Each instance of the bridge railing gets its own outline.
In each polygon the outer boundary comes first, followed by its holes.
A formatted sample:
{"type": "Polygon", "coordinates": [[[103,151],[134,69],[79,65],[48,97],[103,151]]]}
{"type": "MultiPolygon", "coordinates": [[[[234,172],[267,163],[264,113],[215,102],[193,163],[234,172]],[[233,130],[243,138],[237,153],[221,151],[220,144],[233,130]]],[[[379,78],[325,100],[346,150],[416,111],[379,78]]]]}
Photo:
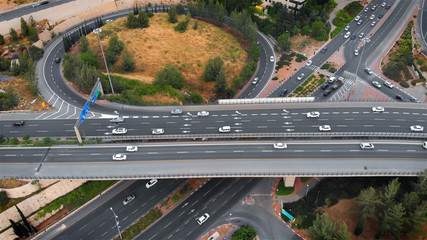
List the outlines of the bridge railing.
{"type": "Polygon", "coordinates": [[[225,139],[240,138],[244,139],[257,138],[325,138],[365,138],[400,139],[423,140],[427,140],[427,133],[400,133],[378,132],[329,132],[325,133],[321,132],[315,133],[305,133],[286,132],[282,133],[243,133],[213,134],[182,134],[160,135],[141,135],[129,136],[125,135],[121,136],[114,135],[104,136],[85,136],[86,139],[98,139],[100,138],[104,141],[119,141],[164,140],[195,139],[225,139]]]}

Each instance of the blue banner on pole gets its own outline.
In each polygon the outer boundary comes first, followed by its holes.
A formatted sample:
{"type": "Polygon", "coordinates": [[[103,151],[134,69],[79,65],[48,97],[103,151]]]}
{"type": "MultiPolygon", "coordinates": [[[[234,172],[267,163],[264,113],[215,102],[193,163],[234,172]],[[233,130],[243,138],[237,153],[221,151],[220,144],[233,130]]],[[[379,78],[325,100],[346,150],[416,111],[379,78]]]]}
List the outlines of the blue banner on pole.
{"type": "Polygon", "coordinates": [[[81,114],[80,115],[81,123],[83,123],[85,119],[90,107],[89,102],[86,102],[86,103],[83,109],[82,110],[81,114]]]}
{"type": "Polygon", "coordinates": [[[98,90],[100,89],[96,89],[96,90],[91,100],[92,104],[95,104],[95,102],[97,98],[97,96],[98,96],[100,91],[98,90]]]}
{"type": "Polygon", "coordinates": [[[282,210],[282,214],[283,214],[288,217],[291,221],[295,221],[295,218],[286,211],[283,209],[282,210]]]}

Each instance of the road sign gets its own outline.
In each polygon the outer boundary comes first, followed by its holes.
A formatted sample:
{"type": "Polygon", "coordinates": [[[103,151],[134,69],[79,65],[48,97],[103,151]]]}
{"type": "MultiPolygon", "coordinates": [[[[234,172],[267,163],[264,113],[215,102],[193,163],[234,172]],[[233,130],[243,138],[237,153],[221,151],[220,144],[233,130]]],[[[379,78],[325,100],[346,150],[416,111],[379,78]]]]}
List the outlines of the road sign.
{"type": "Polygon", "coordinates": [[[93,95],[92,99],[91,100],[92,104],[95,104],[95,102],[100,91],[98,88],[97,88],[93,95]]]}
{"type": "Polygon", "coordinates": [[[46,103],[44,102],[42,102],[42,106],[43,108],[46,107],[46,103]]]}
{"type": "Polygon", "coordinates": [[[80,115],[81,124],[82,123],[83,123],[85,119],[90,107],[89,102],[86,102],[86,103],[80,115]]]}

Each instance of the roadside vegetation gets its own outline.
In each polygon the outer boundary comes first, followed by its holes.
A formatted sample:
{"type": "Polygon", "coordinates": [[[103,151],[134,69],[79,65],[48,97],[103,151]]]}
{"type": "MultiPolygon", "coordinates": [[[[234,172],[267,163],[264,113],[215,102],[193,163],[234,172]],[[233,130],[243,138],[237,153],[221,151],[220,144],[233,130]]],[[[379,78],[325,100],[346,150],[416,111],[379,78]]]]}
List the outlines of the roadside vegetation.
{"type": "MultiPolygon", "coordinates": [[[[65,144],[80,144],[77,138],[67,138],[63,139],[59,138],[54,139],[50,138],[49,137],[40,139],[38,138],[31,139],[29,134],[27,134],[22,137],[22,139],[18,139],[17,137],[11,138],[5,138],[4,135],[0,134],[0,146],[5,145],[3,146],[14,145],[22,147],[38,147],[49,146],[65,144]]],[[[87,140],[83,139],[83,143],[81,144],[92,144],[99,143],[103,140],[100,138],[96,138],[98,139],[89,139],[87,140]]]]}
{"type": "MultiPolygon", "coordinates": [[[[296,202],[283,204],[283,208],[292,214],[296,218],[295,227],[299,229],[306,229],[305,233],[314,239],[333,239],[349,239],[359,235],[364,239],[381,239],[387,236],[397,239],[404,237],[415,239],[422,233],[427,220],[427,180],[427,170],[417,178],[373,178],[369,177],[363,178],[325,178],[308,193],[306,197],[296,202]],[[335,205],[351,200],[352,204],[338,212],[333,211],[335,205]],[[369,228],[369,232],[365,232],[365,227],[369,228]]],[[[282,214],[282,219],[288,223],[289,219],[282,214]]]]}
{"type": "Polygon", "coordinates": [[[279,183],[276,189],[276,195],[288,195],[293,193],[294,191],[294,187],[285,187],[284,184],[283,177],[279,182],[279,183]]]}
{"type": "Polygon", "coordinates": [[[336,63],[331,62],[327,62],[321,66],[321,69],[329,71],[331,73],[335,73],[337,71],[336,67],[336,63]]]}
{"type": "Polygon", "coordinates": [[[249,225],[244,225],[242,226],[232,234],[231,239],[232,240],[252,240],[256,239],[256,233],[255,228],[249,225]]]}
{"type": "Polygon", "coordinates": [[[399,40],[395,44],[388,54],[388,58],[389,59],[385,58],[386,62],[382,61],[382,68],[384,75],[393,80],[397,82],[403,87],[407,88],[410,86],[409,82],[414,86],[420,82],[425,82],[426,80],[423,76],[420,71],[425,72],[427,69],[427,64],[425,64],[425,60],[420,56],[414,57],[414,49],[418,49],[420,47],[413,43],[412,31],[414,22],[410,21],[408,25],[402,34],[399,40]],[[417,78],[414,71],[418,71],[419,77],[417,78]],[[417,65],[421,66],[420,70],[417,67],[417,65]]]}
{"type": "Polygon", "coordinates": [[[312,75],[308,78],[299,86],[288,96],[290,97],[306,97],[313,93],[314,90],[316,89],[326,81],[325,76],[322,74],[318,74],[318,76],[314,75],[312,75]]]}
{"type": "Polygon", "coordinates": [[[355,1],[348,4],[342,9],[337,12],[336,17],[332,20],[333,23],[336,27],[332,33],[331,34],[331,38],[333,38],[347,26],[363,9],[363,5],[362,5],[357,1],[355,1]]]}

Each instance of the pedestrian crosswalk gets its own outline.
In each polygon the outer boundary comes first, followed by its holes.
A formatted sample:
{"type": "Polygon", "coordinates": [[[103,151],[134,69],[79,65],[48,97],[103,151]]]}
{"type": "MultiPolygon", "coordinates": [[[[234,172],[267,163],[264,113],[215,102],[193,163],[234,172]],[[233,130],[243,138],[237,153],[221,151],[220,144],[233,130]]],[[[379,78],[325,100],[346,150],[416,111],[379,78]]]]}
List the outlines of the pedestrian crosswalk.
{"type": "Polygon", "coordinates": [[[319,68],[320,67],[315,65],[311,65],[309,66],[304,66],[307,68],[313,71],[314,74],[319,68]]]}

